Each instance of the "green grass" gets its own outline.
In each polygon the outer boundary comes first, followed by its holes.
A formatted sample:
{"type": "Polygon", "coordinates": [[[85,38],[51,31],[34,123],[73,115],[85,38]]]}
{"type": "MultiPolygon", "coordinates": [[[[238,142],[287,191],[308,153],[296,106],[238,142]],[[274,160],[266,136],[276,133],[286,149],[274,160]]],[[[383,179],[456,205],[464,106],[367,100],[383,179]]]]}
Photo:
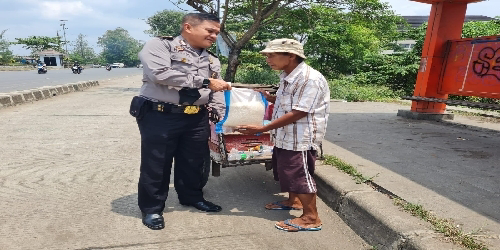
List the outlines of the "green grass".
{"type": "Polygon", "coordinates": [[[472,250],[489,250],[483,243],[476,242],[474,238],[467,234],[462,231],[459,226],[456,226],[451,219],[444,219],[438,218],[433,214],[426,210],[420,205],[410,203],[398,198],[394,198],[394,204],[400,207],[405,211],[423,220],[428,222],[432,225],[434,230],[443,234],[454,242],[472,250]]]}
{"type": "MultiPolygon", "coordinates": [[[[435,231],[441,233],[453,242],[472,250],[489,250],[483,243],[476,242],[474,238],[462,231],[460,227],[456,226],[451,219],[442,219],[438,218],[433,214],[426,210],[420,205],[410,203],[397,197],[390,197],[394,199],[394,204],[400,207],[405,211],[425,221],[430,223],[435,231]]],[[[341,171],[353,177],[357,184],[365,183],[373,180],[376,176],[369,178],[364,176],[353,166],[332,155],[325,155],[324,163],[335,167],[341,171]]],[[[372,249],[377,249],[375,245],[372,249]]]]}
{"type": "Polygon", "coordinates": [[[353,180],[355,180],[357,184],[366,183],[367,181],[371,181],[376,176],[369,178],[368,178],[364,176],[359,172],[351,165],[334,156],[329,155],[325,155],[324,158],[325,158],[324,163],[331,165],[335,167],[341,171],[353,177],[353,180]]]}

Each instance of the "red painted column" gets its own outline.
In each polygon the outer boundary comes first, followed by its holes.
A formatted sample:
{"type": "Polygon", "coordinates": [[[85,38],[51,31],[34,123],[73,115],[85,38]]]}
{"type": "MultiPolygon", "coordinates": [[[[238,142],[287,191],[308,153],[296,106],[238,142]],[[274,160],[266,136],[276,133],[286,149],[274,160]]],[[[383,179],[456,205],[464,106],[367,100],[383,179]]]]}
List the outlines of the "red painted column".
{"type": "MultiPolygon", "coordinates": [[[[417,80],[414,92],[414,96],[445,99],[449,98],[447,94],[438,93],[440,76],[444,65],[446,46],[447,40],[460,39],[466,12],[467,2],[458,2],[444,1],[442,2],[433,2],[424,44],[423,49],[420,68],[417,76],[417,80]]],[[[445,112],[446,104],[422,101],[413,101],[411,110],[415,112],[426,113],[437,113],[441,114],[445,112]]]]}

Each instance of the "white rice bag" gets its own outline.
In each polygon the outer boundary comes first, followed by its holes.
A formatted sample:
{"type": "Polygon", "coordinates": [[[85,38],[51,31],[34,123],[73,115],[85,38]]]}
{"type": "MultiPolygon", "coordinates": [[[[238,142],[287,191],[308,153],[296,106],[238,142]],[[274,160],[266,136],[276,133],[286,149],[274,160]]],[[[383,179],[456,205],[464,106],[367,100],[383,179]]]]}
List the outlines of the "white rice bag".
{"type": "Polygon", "coordinates": [[[216,133],[232,132],[235,127],[243,125],[263,125],[265,113],[268,103],[264,96],[259,92],[252,89],[242,88],[231,88],[233,89],[224,93],[225,97],[226,109],[224,119],[216,125],[216,133]]]}

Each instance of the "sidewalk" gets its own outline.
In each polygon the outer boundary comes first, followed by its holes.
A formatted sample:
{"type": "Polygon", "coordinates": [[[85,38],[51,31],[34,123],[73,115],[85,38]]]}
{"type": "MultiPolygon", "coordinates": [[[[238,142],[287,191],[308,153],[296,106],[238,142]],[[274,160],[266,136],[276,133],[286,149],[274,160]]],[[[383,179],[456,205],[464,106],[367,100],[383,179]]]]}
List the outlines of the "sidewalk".
{"type": "Polygon", "coordinates": [[[344,223],[340,217],[319,199],[318,206],[324,226],[320,232],[298,233],[285,233],[274,228],[274,222],[300,215],[300,211],[269,211],[263,208],[267,202],[284,199],[279,192],[279,185],[272,180],[272,174],[260,165],[223,169],[220,177],[210,177],[205,190],[205,198],[223,206],[223,212],[207,214],[179,204],[172,183],[164,214],[166,223],[165,230],[153,231],[142,225],[140,212],[137,206],[137,183],[139,175],[140,147],[139,131],[134,119],[128,113],[131,98],[139,92],[142,75],[109,81],[99,81],[99,85],[81,92],[75,92],[31,103],[0,109],[0,250],[77,249],[92,250],[96,249],[131,250],[151,249],[194,250],[216,249],[225,250],[271,250],[327,249],[349,250],[372,249],[369,245],[344,223]]]}
{"type": "Polygon", "coordinates": [[[409,109],[409,106],[386,103],[352,103],[332,102],[330,119],[324,149],[326,154],[334,155],[357,168],[365,176],[370,177],[374,176],[374,182],[411,203],[421,204],[424,208],[433,212],[440,218],[451,218],[467,232],[474,232],[474,238],[486,243],[490,249],[500,249],[500,123],[486,123],[486,122],[457,115],[453,122],[437,122],[410,120],[396,116],[398,109],[409,109]]]}

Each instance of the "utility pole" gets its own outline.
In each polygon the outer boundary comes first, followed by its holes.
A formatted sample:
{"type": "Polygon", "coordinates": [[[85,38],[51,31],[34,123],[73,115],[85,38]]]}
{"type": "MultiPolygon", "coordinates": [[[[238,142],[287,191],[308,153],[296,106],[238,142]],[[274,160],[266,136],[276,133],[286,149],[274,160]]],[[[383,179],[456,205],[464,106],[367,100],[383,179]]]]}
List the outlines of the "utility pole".
{"type": "Polygon", "coordinates": [[[65,22],[69,20],[60,20],[62,23],[59,25],[62,26],[63,30],[63,33],[65,41],[66,53],[68,53],[67,43],[65,31],[67,28],[65,28],[65,22]]]}
{"type": "Polygon", "coordinates": [[[69,52],[68,53],[67,43],[65,31],[68,28],[65,28],[65,22],[69,20],[60,20],[62,23],[59,25],[62,26],[63,30],[64,40],[65,40],[66,54],[66,56],[69,52]]]}

